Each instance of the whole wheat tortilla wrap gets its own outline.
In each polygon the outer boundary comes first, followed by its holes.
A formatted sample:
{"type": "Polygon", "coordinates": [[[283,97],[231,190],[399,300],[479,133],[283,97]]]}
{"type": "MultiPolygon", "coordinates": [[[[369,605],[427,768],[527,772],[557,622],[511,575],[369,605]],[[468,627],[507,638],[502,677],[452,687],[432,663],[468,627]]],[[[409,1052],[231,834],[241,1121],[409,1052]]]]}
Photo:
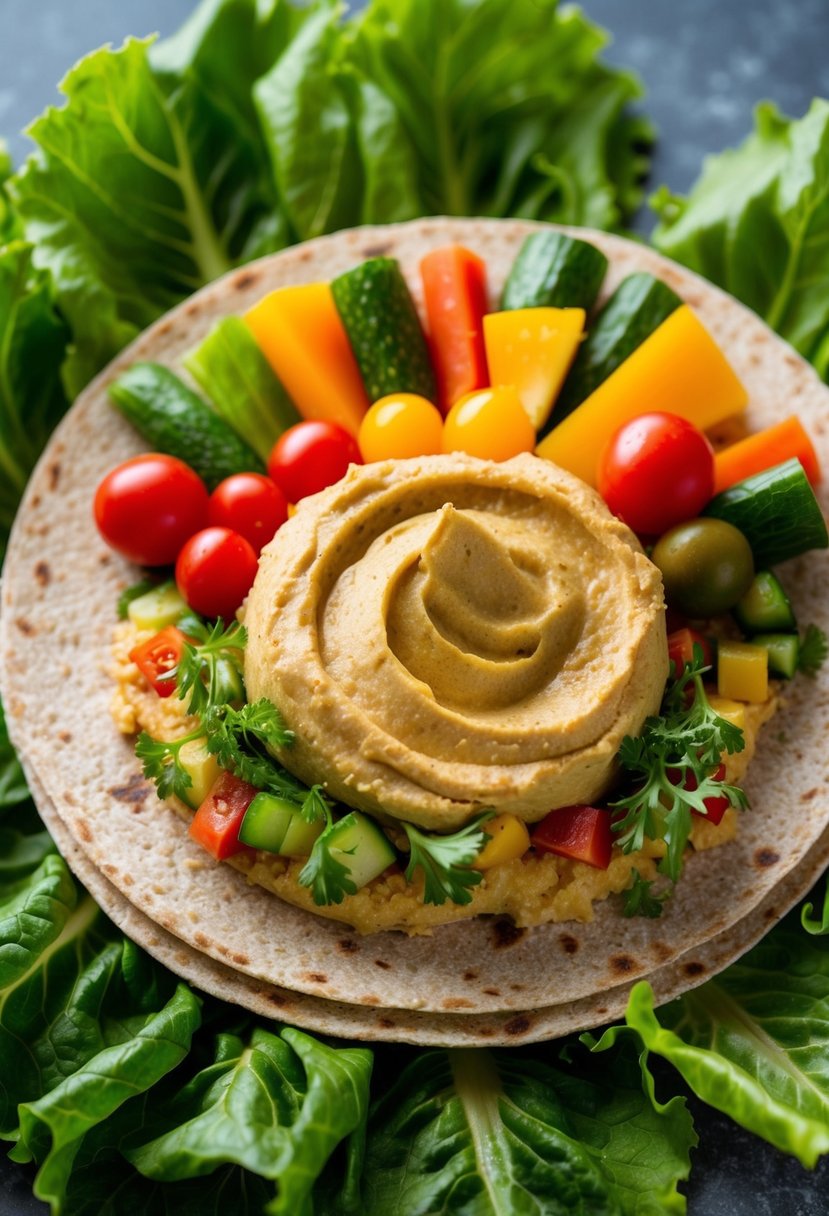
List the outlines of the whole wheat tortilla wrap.
{"type": "MultiPolygon", "coordinates": [[[[751,804],[734,842],[689,857],[680,883],[660,920],[624,919],[616,897],[597,905],[594,921],[518,930],[508,918],[493,916],[442,926],[429,938],[386,933],[360,939],[345,926],[283,902],[204,855],[144,778],[129,741],[117,733],[109,717],[108,649],[118,593],[135,579],[135,570],[107,549],[94,528],[90,501],[104,472],[146,446],[109,404],[106,387],[133,361],[152,358],[181,372],[181,357],[203,338],[218,317],[243,312],[274,287],[331,278],[369,256],[397,256],[416,295],[418,261],[429,249],[459,241],[484,258],[494,299],[525,236],[539,225],[509,221],[433,220],[379,229],[366,228],[319,239],[239,270],[203,290],[148,330],[90,385],[58,428],[29,485],[15,525],[4,567],[0,678],[10,733],[45,816],[75,866],[113,917],[172,966],[244,1005],[269,987],[308,1000],[294,1020],[330,1029],[332,1011],[353,1006],[355,1035],[396,1037],[381,1021],[401,1017],[400,1038],[441,1042],[441,1029],[474,1017],[482,1041],[516,1042],[612,1017],[632,980],[651,977],[665,1000],[729,962],[807,890],[826,864],[829,793],[829,673],[785,687],[785,704],[763,735],[745,783],[751,804]]],[[[795,411],[801,416],[825,465],[829,463],[829,392],[812,370],[747,309],[689,272],[639,245],[601,233],[581,233],[611,260],[604,295],[635,269],[657,274],[693,307],[727,355],[749,392],[748,427],[755,431],[795,411]]],[[[812,553],[785,566],[785,578],[799,621],[829,628],[826,595],[827,555],[812,553]]],[[[351,1034],[347,1014],[336,1024],[351,1034]]]]}

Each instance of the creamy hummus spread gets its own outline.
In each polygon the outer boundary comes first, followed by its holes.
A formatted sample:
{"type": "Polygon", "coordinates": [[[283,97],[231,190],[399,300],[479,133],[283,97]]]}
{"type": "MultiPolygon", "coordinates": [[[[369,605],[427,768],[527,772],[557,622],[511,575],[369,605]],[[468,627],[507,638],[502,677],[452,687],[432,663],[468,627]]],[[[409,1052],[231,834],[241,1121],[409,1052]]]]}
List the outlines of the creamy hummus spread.
{"type": "Polygon", "coordinates": [[[611,515],[597,494],[574,476],[529,454],[495,464],[457,454],[353,467],[344,480],[304,502],[264,551],[244,615],[249,634],[244,674],[250,700],[266,697],[278,705],[297,738],[279,759],[306,783],[321,782],[332,797],[381,817],[400,818],[430,829],[453,831],[484,806],[537,822],[552,808],[595,801],[608,789],[622,736],[638,733],[646,716],[658,711],[668,669],[661,579],[629,529],[611,515]]]}

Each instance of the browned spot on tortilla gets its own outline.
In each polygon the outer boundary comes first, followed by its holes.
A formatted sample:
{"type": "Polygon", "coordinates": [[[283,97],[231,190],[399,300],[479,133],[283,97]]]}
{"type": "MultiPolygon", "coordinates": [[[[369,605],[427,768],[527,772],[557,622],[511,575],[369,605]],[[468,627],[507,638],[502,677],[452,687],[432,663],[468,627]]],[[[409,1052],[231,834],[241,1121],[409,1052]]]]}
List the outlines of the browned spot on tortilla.
{"type": "Polygon", "coordinates": [[[60,730],[57,736],[60,741],[65,744],[71,743],[73,737],[71,732],[67,730],[60,730]]]}
{"type": "Polygon", "coordinates": [[[638,965],[636,960],[627,955],[616,955],[611,957],[610,962],[611,968],[619,973],[626,974],[638,969],[638,965]]]}
{"type": "Polygon", "coordinates": [[[470,969],[463,973],[463,979],[468,982],[473,981],[478,978],[478,973],[475,969],[470,969]]]}
{"type": "Polygon", "coordinates": [[[69,805],[73,806],[77,805],[77,800],[74,794],[71,790],[66,790],[63,795],[64,801],[66,801],[69,805]]]}
{"type": "Polygon", "coordinates": [[[156,331],[158,336],[163,336],[169,334],[173,328],[173,324],[170,320],[166,320],[159,325],[156,331]]]}
{"type": "Polygon", "coordinates": [[[764,917],[767,921],[773,919],[777,917],[777,913],[775,908],[771,907],[765,910],[764,917]]]}
{"type": "Polygon", "coordinates": [[[576,938],[568,934],[561,934],[559,938],[562,948],[565,952],[571,955],[575,954],[579,948],[579,943],[576,938]]]}
{"type": "Polygon", "coordinates": [[[124,874],[122,877],[122,881],[125,886],[130,886],[134,885],[134,881],[133,877],[129,874],[124,874]]]}
{"type": "Polygon", "coordinates": [[[40,586],[45,587],[50,583],[52,576],[49,564],[44,560],[39,560],[34,567],[34,575],[36,580],[40,586]]]}
{"type": "Polygon", "coordinates": [[[760,848],[755,851],[754,856],[754,863],[759,868],[767,868],[772,866],[780,860],[780,855],[770,848],[760,848]]]}
{"type": "Polygon", "coordinates": [[[216,943],[217,952],[225,957],[229,957],[230,952],[227,947],[220,943],[216,943]]]}
{"type": "Polygon", "coordinates": [[[476,1033],[479,1037],[488,1038],[493,1037],[496,1033],[495,1027],[485,1026],[478,1029],[476,1033]]]}
{"type": "Polygon", "coordinates": [[[666,943],[660,940],[658,940],[652,943],[652,951],[659,961],[666,961],[674,956],[674,950],[666,943]]]}
{"type": "Polygon", "coordinates": [[[396,1024],[391,1018],[382,1017],[378,1018],[377,1025],[382,1028],[390,1030],[395,1028],[396,1024]]]}
{"type": "Polygon", "coordinates": [[[325,973],[317,972],[308,972],[305,976],[306,980],[313,983],[324,984],[328,983],[328,978],[325,973]]]}
{"type": "Polygon", "coordinates": [[[108,566],[111,562],[111,555],[107,553],[101,553],[98,558],[99,565],[103,567],[108,566]]]}
{"type": "Polygon", "coordinates": [[[377,1006],[382,1003],[379,997],[373,994],[364,995],[360,1000],[361,1003],[372,1006],[377,1006]]]}
{"type": "Polygon", "coordinates": [[[198,930],[194,935],[194,940],[197,945],[205,949],[210,943],[210,939],[205,934],[198,930]]]}
{"type": "Polygon", "coordinates": [[[48,483],[50,491],[55,491],[59,483],[62,470],[61,464],[59,460],[54,460],[48,465],[47,469],[48,483]]]}
{"type": "Polygon", "coordinates": [[[525,1034],[531,1029],[532,1025],[531,1019],[525,1015],[520,1015],[509,1020],[503,1027],[505,1033],[510,1036],[519,1036],[525,1034]]]}
{"type": "Polygon", "coordinates": [[[245,966],[249,965],[250,961],[249,957],[245,954],[241,952],[231,953],[232,961],[239,966],[245,966]]]}
{"type": "Polygon", "coordinates": [[[510,985],[510,989],[515,992],[520,992],[524,991],[526,986],[522,983],[513,983],[510,985]]]}
{"type": "Polygon", "coordinates": [[[17,628],[26,636],[34,636],[37,631],[35,626],[25,617],[18,617],[15,621],[17,628]]]}
{"type": "Polygon", "coordinates": [[[386,255],[390,252],[392,247],[390,243],[386,242],[381,242],[376,244],[365,247],[362,251],[362,256],[366,258],[382,257],[386,255]]]}
{"type": "Polygon", "coordinates": [[[495,948],[507,948],[513,946],[525,936],[527,930],[517,927],[512,921],[505,919],[498,919],[492,925],[495,948]]]}
{"type": "Polygon", "coordinates": [[[279,1008],[286,1008],[292,1003],[280,994],[273,991],[270,991],[265,994],[268,1001],[272,1004],[279,1008]]]}
{"type": "Polygon", "coordinates": [[[816,797],[819,792],[818,788],[816,787],[804,792],[801,796],[801,801],[806,802],[810,801],[816,797]]]}
{"type": "Polygon", "coordinates": [[[117,875],[117,870],[115,866],[111,864],[105,864],[101,867],[104,873],[111,877],[117,875]]]}
{"type": "Polygon", "coordinates": [[[686,975],[690,977],[695,977],[703,974],[707,971],[705,965],[697,960],[693,960],[683,965],[683,969],[686,975]]]}
{"type": "Polygon", "coordinates": [[[473,1006],[471,1002],[464,998],[446,998],[441,1003],[441,1007],[449,1011],[472,1008],[473,1006]]]}
{"type": "Polygon", "coordinates": [[[143,803],[151,792],[152,788],[149,782],[139,773],[134,773],[125,785],[110,788],[109,793],[117,800],[129,804],[143,803]]]}
{"type": "Polygon", "coordinates": [[[391,969],[392,965],[385,960],[378,958],[374,960],[375,965],[382,969],[387,970],[391,969]]]}
{"type": "Polygon", "coordinates": [[[344,953],[351,954],[359,952],[360,948],[359,944],[353,939],[348,938],[344,939],[341,939],[337,944],[338,949],[344,953]]]}
{"type": "Polygon", "coordinates": [[[251,271],[244,271],[236,276],[233,281],[233,286],[235,290],[244,291],[253,286],[258,282],[258,275],[251,271]]]}
{"type": "Polygon", "coordinates": [[[301,262],[306,262],[310,260],[312,256],[311,250],[304,249],[297,252],[297,260],[301,262]]]}
{"type": "Polygon", "coordinates": [[[80,839],[87,843],[91,843],[93,839],[93,836],[89,827],[85,820],[79,818],[75,820],[75,830],[80,839]]]}
{"type": "Polygon", "coordinates": [[[41,504],[42,500],[40,494],[34,494],[30,501],[30,506],[35,510],[39,508],[41,504]]]}
{"type": "Polygon", "coordinates": [[[194,317],[198,315],[200,311],[200,307],[199,303],[195,301],[191,301],[185,308],[185,313],[187,316],[194,317]]]}
{"type": "Polygon", "coordinates": [[[596,1007],[595,1013],[600,1016],[604,1015],[609,1011],[607,1006],[596,1007]]]}
{"type": "Polygon", "coordinates": [[[487,987],[482,989],[483,992],[488,995],[496,996],[496,997],[501,995],[500,989],[493,987],[487,987]]]}

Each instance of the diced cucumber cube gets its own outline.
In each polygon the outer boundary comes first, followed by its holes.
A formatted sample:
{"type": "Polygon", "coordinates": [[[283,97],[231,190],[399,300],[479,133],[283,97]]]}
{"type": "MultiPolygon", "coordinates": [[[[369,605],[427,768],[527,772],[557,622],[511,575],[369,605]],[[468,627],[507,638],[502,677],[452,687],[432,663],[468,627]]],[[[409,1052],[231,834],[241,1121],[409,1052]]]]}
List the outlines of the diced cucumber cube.
{"type": "Polygon", "coordinates": [[[800,649],[800,641],[797,634],[759,634],[752,638],[752,642],[756,645],[762,646],[767,650],[769,671],[774,674],[788,678],[792,678],[797,672],[800,649]]]}
{"type": "Polygon", "coordinates": [[[328,839],[331,854],[348,869],[350,878],[359,889],[375,878],[397,859],[395,852],[386,836],[373,820],[358,812],[351,812],[333,826],[328,839]]]}
{"type": "Polygon", "coordinates": [[[246,812],[239,830],[239,840],[254,848],[276,853],[280,852],[282,843],[292,821],[298,810],[296,804],[268,792],[260,791],[252,800],[246,812]]]}
{"type": "Polygon", "coordinates": [[[190,775],[192,784],[187,790],[185,800],[190,807],[195,810],[199,807],[220,775],[221,770],[215,756],[208,751],[205,739],[194,739],[182,745],[179,754],[179,762],[190,775]]]}
{"type": "Polygon", "coordinates": [[[189,609],[173,581],[168,580],[131,601],[127,607],[128,618],[137,628],[151,630],[157,632],[164,628],[177,622],[189,609]]]}
{"type": "Polygon", "coordinates": [[[796,622],[789,598],[776,575],[769,570],[757,572],[749,589],[733,609],[734,616],[747,635],[763,632],[795,630],[796,622]]]}
{"type": "Polygon", "coordinates": [[[325,821],[321,819],[310,822],[305,821],[298,811],[292,818],[278,852],[283,856],[298,858],[308,857],[316,840],[322,833],[325,828],[325,821]]]}

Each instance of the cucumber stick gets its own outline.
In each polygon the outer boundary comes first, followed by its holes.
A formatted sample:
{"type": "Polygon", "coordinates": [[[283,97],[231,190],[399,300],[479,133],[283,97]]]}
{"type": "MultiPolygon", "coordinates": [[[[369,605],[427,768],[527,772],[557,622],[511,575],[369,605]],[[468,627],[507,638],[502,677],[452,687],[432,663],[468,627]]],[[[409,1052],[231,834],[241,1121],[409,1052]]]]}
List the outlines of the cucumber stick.
{"type": "Polygon", "coordinates": [[[752,549],[756,566],[765,568],[811,550],[829,547],[829,534],[817,499],[799,460],[794,458],[735,484],[713,498],[704,511],[705,515],[724,520],[739,529],[746,537],[752,549]]]}
{"type": "Polygon", "coordinates": [[[796,630],[796,619],[789,599],[779,579],[770,571],[758,571],[749,589],[731,611],[745,634],[761,634],[782,632],[796,630]]]}
{"type": "Polygon", "coordinates": [[[396,854],[388,839],[374,821],[359,812],[350,812],[327,830],[327,840],[331,854],[348,870],[349,876],[358,889],[378,876],[396,860],[396,854]]]}
{"type": "Polygon", "coordinates": [[[607,269],[607,258],[593,245],[556,231],[544,230],[532,234],[525,239],[513,264],[502,294],[501,309],[507,310],[537,307],[582,308],[589,312],[595,302],[607,269]]]}
{"type": "Polygon", "coordinates": [[[414,303],[397,260],[377,256],[332,280],[331,291],[358,365],[369,400],[373,402],[391,393],[406,392],[418,394],[433,402],[436,398],[436,382],[427,344],[414,303]]]}
{"type": "Polygon", "coordinates": [[[175,456],[190,465],[202,478],[211,492],[224,478],[236,473],[248,471],[264,472],[264,465],[252,448],[169,369],[156,363],[135,363],[110,386],[109,393],[114,404],[128,421],[138,430],[153,450],[175,456]]]}
{"type": "Polygon", "coordinates": [[[624,279],[597,315],[578,353],[556,402],[550,423],[553,427],[591,395],[593,391],[613,373],[623,361],[681,305],[682,301],[668,285],[646,272],[637,272],[624,279]]]}
{"type": "Polygon", "coordinates": [[[186,355],[184,365],[213,404],[215,411],[266,461],[275,442],[285,430],[301,421],[301,416],[261,350],[250,329],[240,317],[228,316],[217,322],[200,345],[186,355]]]}

